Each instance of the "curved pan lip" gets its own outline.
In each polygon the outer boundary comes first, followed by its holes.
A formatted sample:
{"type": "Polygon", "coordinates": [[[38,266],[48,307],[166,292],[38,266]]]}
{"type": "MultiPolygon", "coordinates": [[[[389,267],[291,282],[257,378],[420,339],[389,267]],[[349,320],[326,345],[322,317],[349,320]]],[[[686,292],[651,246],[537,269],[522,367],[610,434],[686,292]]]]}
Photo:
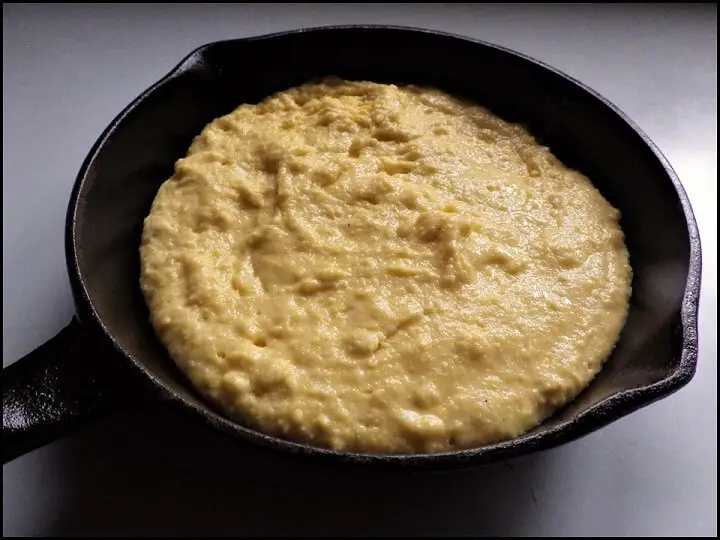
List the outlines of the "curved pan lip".
{"type": "Polygon", "coordinates": [[[109,125],[96,142],[83,163],[73,187],[67,212],[65,248],[70,281],[81,320],[90,319],[101,328],[116,350],[124,356],[172,401],[181,403],[217,429],[260,445],[293,454],[300,454],[328,462],[411,468],[441,468],[473,465],[510,458],[557,446],[588,434],[685,386],[693,377],[697,363],[697,314],[699,303],[701,268],[701,248],[698,227],[687,195],[678,177],[663,154],[644,132],[617,107],[583,83],[540,61],[509,49],[479,40],[449,33],[420,28],[386,25],[336,25],[306,28],[244,38],[217,41],[200,46],[187,55],[178,65],[129,104],[109,125]],[[334,32],[347,30],[379,30],[394,31],[400,34],[424,34],[456,39],[495,49],[541,67],[573,83],[602,103],[638,134],[660,162],[674,187],[683,210],[688,231],[690,248],[688,277],[681,305],[682,349],[680,364],[670,376],[651,384],[618,392],[557,426],[506,441],[471,449],[440,453],[379,455],[341,452],[299,443],[268,435],[243,426],[191,403],[153,374],[124,349],[105,325],[97,312],[86,287],[79,266],[76,235],[78,203],[86,181],[87,174],[104,145],[127,115],[151,94],[174,78],[193,67],[204,51],[221,44],[271,40],[296,34],[334,32]]]}

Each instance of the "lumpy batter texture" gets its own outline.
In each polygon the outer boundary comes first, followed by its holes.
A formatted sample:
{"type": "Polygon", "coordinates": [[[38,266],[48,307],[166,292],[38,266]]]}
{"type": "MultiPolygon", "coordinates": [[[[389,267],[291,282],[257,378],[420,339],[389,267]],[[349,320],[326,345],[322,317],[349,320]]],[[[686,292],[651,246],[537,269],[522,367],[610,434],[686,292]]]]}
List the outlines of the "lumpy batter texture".
{"type": "Polygon", "coordinates": [[[507,123],[485,109],[432,89],[326,79],[281,92],[255,105],[244,105],[209,124],[193,142],[187,156],[176,163],[174,175],[161,186],[144,227],[141,251],[141,284],[157,334],[194,385],[232,419],[271,434],[337,450],[377,453],[433,452],[472,447],[511,438],[527,431],[577,395],[597,373],[614,346],[626,316],[632,275],[617,212],[583,175],[563,165],[522,127],[507,123]]]}

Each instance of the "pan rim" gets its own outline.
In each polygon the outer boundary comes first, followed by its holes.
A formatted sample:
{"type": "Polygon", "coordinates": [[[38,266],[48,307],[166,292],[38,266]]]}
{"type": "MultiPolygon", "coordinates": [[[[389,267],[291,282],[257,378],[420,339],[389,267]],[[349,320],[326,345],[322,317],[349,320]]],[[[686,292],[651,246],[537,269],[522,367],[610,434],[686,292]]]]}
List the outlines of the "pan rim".
{"type": "Polygon", "coordinates": [[[89,319],[110,341],[117,352],[129,360],[167,399],[182,404],[219,430],[267,447],[337,462],[372,464],[383,466],[411,466],[415,468],[452,466],[476,464],[505,459],[552,447],[581,437],[680,389],[692,379],[697,365],[697,319],[699,303],[701,271],[701,248],[699,231],[687,193],[669,162],[652,140],[614,104],[578,80],[538,60],[507,48],[469,37],[429,29],[403,26],[363,24],[310,27],[242,38],[215,41],[197,47],[161,78],[138,96],[113,119],[91,148],[80,169],[72,189],[67,211],[65,245],[67,266],[77,311],[82,322],[89,319]],[[149,370],[122,347],[95,309],[80,269],[77,234],[78,216],[81,198],[89,172],[106,142],[129,114],[150,95],[192,67],[205,51],[223,44],[271,40],[293,35],[365,30],[374,31],[380,30],[409,35],[439,36],[494,49],[544,69],[568,81],[597,100],[639,136],[659,162],[673,186],[684,215],[690,249],[687,280],[680,306],[680,318],[682,330],[682,349],[679,366],[668,376],[648,385],[622,390],[604,399],[577,415],[553,427],[505,441],[475,448],[438,453],[404,454],[367,454],[335,451],[268,435],[236,423],[216,413],[205,410],[187,400],[149,370]]]}

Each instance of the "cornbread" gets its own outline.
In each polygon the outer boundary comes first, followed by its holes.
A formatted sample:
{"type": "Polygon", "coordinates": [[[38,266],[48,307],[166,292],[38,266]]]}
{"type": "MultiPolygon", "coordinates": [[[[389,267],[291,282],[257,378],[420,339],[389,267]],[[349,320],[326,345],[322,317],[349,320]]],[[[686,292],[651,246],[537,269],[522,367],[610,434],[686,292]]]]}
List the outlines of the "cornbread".
{"type": "Polygon", "coordinates": [[[618,213],[582,174],[565,166],[523,128],[506,122],[481,107],[435,89],[327,79],[280,92],[257,104],[246,104],[210,123],[193,142],[186,157],[177,161],[173,176],[160,187],[144,226],[141,250],[141,284],[155,330],[176,363],[203,395],[240,423],[285,438],[338,450],[372,453],[425,453],[472,447],[512,438],[529,430],[584,389],[601,368],[617,340],[627,313],[632,275],[618,213]]]}

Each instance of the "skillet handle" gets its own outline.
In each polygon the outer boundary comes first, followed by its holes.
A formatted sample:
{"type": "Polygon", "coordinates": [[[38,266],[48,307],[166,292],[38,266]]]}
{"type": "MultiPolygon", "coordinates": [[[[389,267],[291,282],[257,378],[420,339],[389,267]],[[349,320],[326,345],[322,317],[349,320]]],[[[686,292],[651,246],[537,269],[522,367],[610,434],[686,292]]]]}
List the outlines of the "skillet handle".
{"type": "Polygon", "coordinates": [[[136,387],[130,389],[125,386],[131,371],[124,366],[115,364],[111,355],[104,355],[91,345],[91,341],[77,320],[73,318],[69,325],[44,344],[24,357],[2,370],[0,378],[2,389],[3,423],[2,431],[3,463],[81,429],[102,418],[124,410],[128,402],[135,401],[136,387]]]}

